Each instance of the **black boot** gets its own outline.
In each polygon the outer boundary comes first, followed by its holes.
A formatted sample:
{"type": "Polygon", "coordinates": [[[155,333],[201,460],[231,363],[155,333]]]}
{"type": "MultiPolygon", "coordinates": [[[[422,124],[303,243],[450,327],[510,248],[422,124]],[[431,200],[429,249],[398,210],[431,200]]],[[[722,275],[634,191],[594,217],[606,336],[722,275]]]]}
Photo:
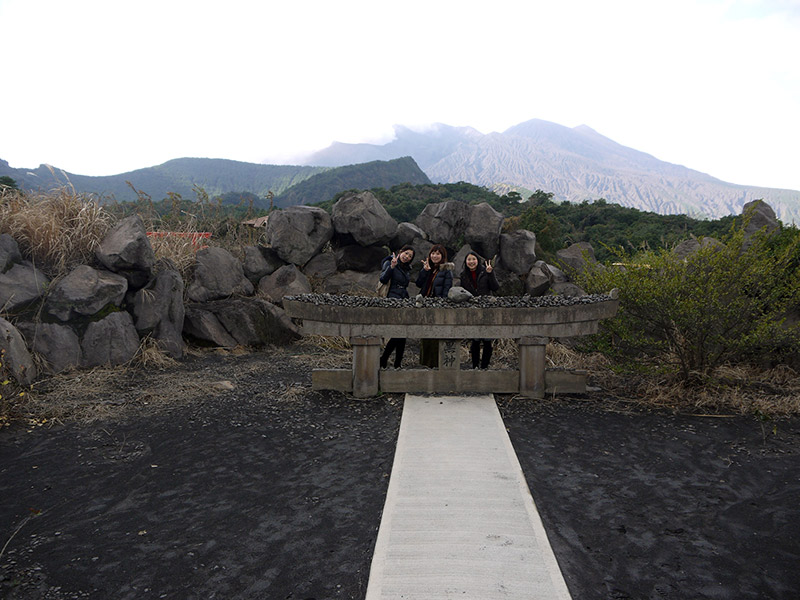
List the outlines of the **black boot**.
{"type": "Polygon", "coordinates": [[[380,358],[380,368],[383,369],[387,368],[389,353],[389,348],[387,347],[382,354],[380,358]]]}
{"type": "Polygon", "coordinates": [[[470,348],[470,353],[472,361],[472,368],[477,369],[479,365],[480,359],[480,340],[472,340],[470,348]]]}

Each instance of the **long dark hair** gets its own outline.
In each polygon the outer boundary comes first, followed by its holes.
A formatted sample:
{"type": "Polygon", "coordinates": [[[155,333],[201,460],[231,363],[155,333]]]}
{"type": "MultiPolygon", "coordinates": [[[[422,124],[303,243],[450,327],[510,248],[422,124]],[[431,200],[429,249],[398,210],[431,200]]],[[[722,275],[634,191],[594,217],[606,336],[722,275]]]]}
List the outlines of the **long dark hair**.
{"type": "Polygon", "coordinates": [[[395,254],[398,258],[397,262],[398,266],[402,268],[407,271],[410,270],[412,262],[416,253],[412,246],[407,244],[400,248],[395,254]],[[410,262],[404,263],[399,259],[399,255],[409,249],[412,253],[412,257],[410,262]]]}

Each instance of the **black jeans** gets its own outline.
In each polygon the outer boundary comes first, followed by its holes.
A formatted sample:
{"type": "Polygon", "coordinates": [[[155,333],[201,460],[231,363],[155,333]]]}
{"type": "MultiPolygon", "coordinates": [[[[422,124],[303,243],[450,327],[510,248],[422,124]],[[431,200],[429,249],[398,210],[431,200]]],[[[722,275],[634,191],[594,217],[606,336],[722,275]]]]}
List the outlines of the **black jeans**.
{"type": "Polygon", "coordinates": [[[381,368],[386,368],[389,357],[393,351],[396,351],[394,363],[394,367],[400,369],[406,343],[406,338],[391,338],[387,344],[381,356],[380,361],[381,368]]]}
{"type": "Polygon", "coordinates": [[[474,369],[480,367],[482,369],[487,369],[492,355],[492,344],[493,340],[489,339],[473,339],[470,348],[470,353],[472,360],[472,368],[474,369]],[[481,358],[481,345],[483,345],[483,355],[481,358]]]}

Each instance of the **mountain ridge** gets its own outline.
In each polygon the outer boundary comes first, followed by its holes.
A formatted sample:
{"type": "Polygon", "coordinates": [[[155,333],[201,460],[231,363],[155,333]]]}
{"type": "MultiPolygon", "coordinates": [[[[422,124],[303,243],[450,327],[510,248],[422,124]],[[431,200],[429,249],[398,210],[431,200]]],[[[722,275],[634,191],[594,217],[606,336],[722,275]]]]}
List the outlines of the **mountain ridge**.
{"type": "MultiPolygon", "coordinates": [[[[773,207],[779,217],[786,222],[800,222],[800,191],[732,184],[684,166],[662,161],[651,155],[622,145],[604,136],[587,125],[570,128],[539,119],[531,119],[500,132],[483,134],[474,129],[437,124],[427,131],[414,132],[404,127],[395,127],[395,139],[383,145],[358,144],[358,157],[363,160],[370,159],[372,153],[388,158],[399,152],[412,156],[432,181],[439,183],[468,182],[498,191],[516,190],[525,195],[537,189],[553,193],[556,199],[577,202],[602,198],[609,202],[662,214],[681,214],[714,218],[740,213],[743,205],[752,200],[763,199],[773,207]],[[421,151],[415,151],[415,145],[421,145],[421,151]]],[[[303,163],[316,166],[334,166],[354,145],[336,143],[309,156],[303,163]]]]}

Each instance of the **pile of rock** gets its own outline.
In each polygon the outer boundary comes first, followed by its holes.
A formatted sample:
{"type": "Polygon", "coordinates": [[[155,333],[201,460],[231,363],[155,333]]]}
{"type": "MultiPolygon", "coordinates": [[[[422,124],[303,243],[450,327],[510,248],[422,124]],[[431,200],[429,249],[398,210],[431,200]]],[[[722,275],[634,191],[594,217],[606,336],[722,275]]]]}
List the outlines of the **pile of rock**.
{"type": "MultiPolygon", "coordinates": [[[[468,251],[494,260],[501,296],[538,297],[553,295],[576,298],[586,295],[569,280],[568,274],[597,264],[590,244],[575,244],[557,253],[558,267],[536,259],[536,234],[522,230],[502,234],[503,216],[486,203],[473,206],[454,201],[428,205],[413,223],[397,223],[370,192],[346,194],[334,206],[330,214],[317,207],[297,206],[271,213],[265,233],[266,245],[245,247],[240,258],[221,248],[210,247],[197,252],[193,277],[187,289],[180,273],[167,261],[156,261],[141,218],[134,216],[121,221],[97,247],[95,264],[79,266],[53,282],[22,256],[12,236],[0,234],[0,315],[0,345],[4,365],[20,383],[28,384],[38,376],[37,364],[51,373],[71,368],[122,364],[134,357],[144,337],[152,338],[172,357],[182,357],[186,341],[224,347],[282,344],[299,337],[298,329],[281,308],[283,297],[318,292],[364,296],[374,295],[381,259],[408,243],[417,251],[411,281],[434,242],[445,246],[459,276],[468,251]],[[43,360],[34,362],[31,352],[37,353],[43,360]]],[[[772,209],[763,204],[767,220],[772,209]]],[[[411,296],[418,294],[412,283],[411,296]]]]}

